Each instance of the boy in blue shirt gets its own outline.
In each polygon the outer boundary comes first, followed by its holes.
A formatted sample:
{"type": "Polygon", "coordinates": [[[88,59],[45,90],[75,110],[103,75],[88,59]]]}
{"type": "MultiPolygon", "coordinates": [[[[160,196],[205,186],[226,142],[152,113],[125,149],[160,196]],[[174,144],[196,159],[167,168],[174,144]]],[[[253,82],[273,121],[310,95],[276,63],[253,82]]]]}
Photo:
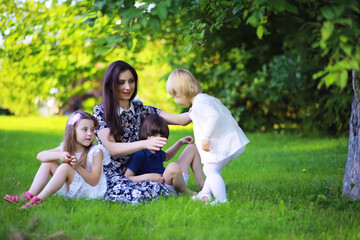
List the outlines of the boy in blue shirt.
{"type": "MultiPolygon", "coordinates": [[[[190,174],[183,173],[182,169],[185,167],[185,169],[193,168],[194,162],[200,162],[193,160],[199,157],[196,148],[192,145],[193,147],[188,146],[187,153],[180,156],[178,162],[172,162],[164,169],[163,162],[171,159],[180,149],[184,145],[193,143],[193,139],[191,136],[187,136],[177,141],[174,145],[164,152],[165,151],[153,151],[146,149],[144,149],[133,154],[127,166],[125,176],[136,182],[149,180],[163,183],[166,188],[173,194],[182,193],[195,194],[195,192],[191,191],[186,188],[186,184],[189,178],[190,174]],[[191,157],[192,159],[182,159],[191,157]],[[181,166],[185,164],[189,166],[181,166]]],[[[143,140],[159,136],[166,138],[169,138],[169,129],[167,123],[162,117],[156,114],[149,114],[143,121],[140,127],[139,134],[139,140],[143,140]]]]}

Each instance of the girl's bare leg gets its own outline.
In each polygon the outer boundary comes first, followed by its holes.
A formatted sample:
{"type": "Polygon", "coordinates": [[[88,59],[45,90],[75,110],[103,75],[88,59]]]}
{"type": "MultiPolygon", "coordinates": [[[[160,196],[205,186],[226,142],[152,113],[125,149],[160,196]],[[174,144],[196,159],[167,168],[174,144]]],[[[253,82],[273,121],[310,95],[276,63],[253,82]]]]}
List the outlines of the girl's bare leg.
{"type": "Polygon", "coordinates": [[[177,162],[180,166],[183,173],[189,174],[190,172],[190,168],[192,169],[196,182],[199,187],[203,187],[204,183],[204,176],[201,163],[201,159],[196,147],[194,144],[189,144],[184,150],[180,156],[177,162]]]}
{"type": "Polygon", "coordinates": [[[65,183],[68,185],[72,183],[73,179],[74,179],[75,171],[71,165],[66,163],[62,163],[57,169],[55,173],[49,182],[37,197],[42,200],[43,200],[50,195],[52,195],[58,191],[65,183]]]}
{"type": "Polygon", "coordinates": [[[54,175],[56,170],[59,166],[60,165],[58,162],[54,161],[50,162],[43,162],[39,168],[34,178],[31,186],[29,190],[27,191],[29,192],[33,195],[37,195],[43,188],[48,183],[50,176],[52,176],[54,175]]]}

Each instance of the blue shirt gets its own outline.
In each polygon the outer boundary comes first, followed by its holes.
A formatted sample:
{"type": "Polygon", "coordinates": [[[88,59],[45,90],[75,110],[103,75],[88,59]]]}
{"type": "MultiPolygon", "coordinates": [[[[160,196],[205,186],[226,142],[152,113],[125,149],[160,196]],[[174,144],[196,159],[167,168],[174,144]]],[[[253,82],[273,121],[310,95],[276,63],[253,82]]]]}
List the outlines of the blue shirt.
{"type": "Polygon", "coordinates": [[[133,171],[135,175],[140,175],[148,173],[157,173],[162,174],[165,170],[163,163],[166,159],[166,154],[165,152],[161,150],[154,153],[150,152],[148,149],[144,149],[133,154],[127,166],[127,168],[128,168],[133,171]]]}

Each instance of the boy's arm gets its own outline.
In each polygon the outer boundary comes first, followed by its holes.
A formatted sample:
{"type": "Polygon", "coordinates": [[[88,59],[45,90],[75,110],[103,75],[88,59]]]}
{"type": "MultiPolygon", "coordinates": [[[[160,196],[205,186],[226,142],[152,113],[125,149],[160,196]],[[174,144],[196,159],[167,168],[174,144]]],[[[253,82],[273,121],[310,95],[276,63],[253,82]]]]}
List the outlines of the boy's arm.
{"type": "Polygon", "coordinates": [[[161,174],[155,173],[142,174],[142,175],[135,176],[135,174],[131,169],[127,168],[125,173],[125,177],[129,178],[130,179],[135,182],[148,181],[154,181],[162,183],[164,182],[164,180],[161,174]]]}
{"type": "Polygon", "coordinates": [[[144,162],[146,158],[143,151],[140,151],[133,154],[127,166],[127,168],[124,175],[130,179],[135,182],[148,181],[154,181],[162,183],[164,182],[164,180],[161,175],[162,174],[154,173],[150,173],[146,174],[136,175],[144,164],[144,162]]]}
{"type": "Polygon", "coordinates": [[[193,143],[193,138],[191,136],[187,136],[183,138],[182,138],[179,140],[167,150],[165,151],[166,155],[166,157],[165,161],[167,161],[174,157],[177,152],[179,151],[182,146],[186,144],[190,144],[193,143]]]}

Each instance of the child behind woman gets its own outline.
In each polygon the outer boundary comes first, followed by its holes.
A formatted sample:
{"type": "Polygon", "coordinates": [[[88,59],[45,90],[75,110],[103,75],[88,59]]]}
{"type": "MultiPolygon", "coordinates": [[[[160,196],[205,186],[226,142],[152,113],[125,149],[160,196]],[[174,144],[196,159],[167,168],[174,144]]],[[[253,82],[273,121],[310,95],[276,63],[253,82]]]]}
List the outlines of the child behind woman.
{"type": "MultiPolygon", "coordinates": [[[[137,152],[133,154],[127,166],[125,176],[136,182],[148,180],[156,181],[164,184],[167,189],[173,194],[180,193],[178,192],[195,194],[186,188],[186,185],[190,174],[183,173],[182,168],[189,170],[190,166],[195,161],[190,158],[199,157],[198,155],[189,155],[187,154],[180,156],[178,163],[174,162],[169,163],[165,169],[162,163],[171,159],[179,150],[183,145],[192,143],[193,141],[192,137],[188,136],[179,140],[171,147],[166,151],[152,151],[145,149],[137,152]]],[[[149,114],[143,121],[140,127],[139,134],[139,139],[144,140],[155,137],[159,137],[169,138],[169,129],[165,120],[160,116],[156,114],[149,114]]],[[[192,151],[197,154],[196,149],[189,146],[191,148],[183,152],[188,152],[192,151]]]]}
{"type": "Polygon", "coordinates": [[[210,204],[223,203],[227,201],[225,183],[221,175],[221,171],[223,167],[233,160],[239,157],[244,151],[246,145],[249,141],[230,112],[218,99],[203,93],[200,84],[190,72],[182,69],[172,71],[167,81],[166,90],[174,99],[176,103],[186,107],[192,105],[191,111],[189,115],[193,122],[193,127],[195,139],[195,143],[201,157],[201,161],[204,165],[203,170],[206,176],[205,182],[202,190],[192,199],[201,199],[207,202],[210,198],[212,193],[216,199],[210,204]]]}
{"type": "MultiPolygon", "coordinates": [[[[37,159],[42,162],[35,176],[32,184],[29,190],[21,195],[7,195],[3,198],[10,203],[18,203],[23,200],[31,200],[20,208],[23,209],[42,203],[47,197],[56,193],[71,198],[79,198],[83,197],[90,198],[102,198],[106,190],[106,179],[102,170],[103,152],[100,145],[96,146],[92,145],[94,138],[94,129],[98,126],[98,122],[91,114],[81,111],[77,111],[70,115],[67,122],[63,141],[59,147],[41,152],[37,155],[37,159]],[[48,181],[50,175],[52,178],[48,181]]],[[[105,157],[103,161],[109,161],[109,157],[105,157]]]]}

